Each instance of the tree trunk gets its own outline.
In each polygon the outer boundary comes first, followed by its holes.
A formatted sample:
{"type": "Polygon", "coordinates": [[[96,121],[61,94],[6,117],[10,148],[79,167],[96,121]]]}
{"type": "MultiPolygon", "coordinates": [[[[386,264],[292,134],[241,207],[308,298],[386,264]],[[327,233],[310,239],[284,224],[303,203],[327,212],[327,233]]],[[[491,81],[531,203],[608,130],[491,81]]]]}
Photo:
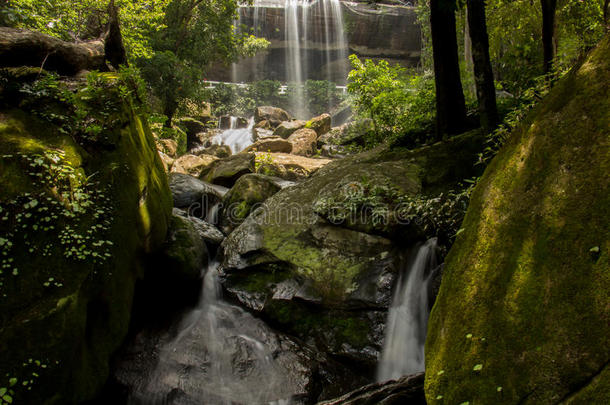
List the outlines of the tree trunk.
{"type": "Polygon", "coordinates": [[[458,53],[455,13],[455,0],[430,0],[430,15],[436,91],[437,127],[437,139],[441,139],[444,134],[454,134],[463,131],[466,126],[466,115],[465,102],[460,75],[458,53]]]}
{"type": "Polygon", "coordinates": [[[14,67],[25,66],[38,67],[64,75],[74,75],[83,70],[95,70],[104,71],[108,70],[105,61],[104,44],[101,40],[79,43],[71,43],[34,31],[4,27],[0,27],[0,67],[14,67]]]}
{"type": "Polygon", "coordinates": [[[169,98],[171,97],[166,97],[163,103],[163,106],[164,114],[167,118],[167,120],[164,124],[164,127],[168,128],[172,128],[172,121],[178,107],[178,103],[173,99],[169,98]]]}
{"type": "Polygon", "coordinates": [[[482,128],[489,132],[495,128],[499,121],[497,109],[494,79],[489,52],[489,43],[486,22],[484,0],[467,0],[469,33],[471,38],[476,90],[481,124],[482,128]]]}
{"type": "Polygon", "coordinates": [[[542,31],[543,53],[543,67],[545,73],[551,73],[553,66],[553,61],[555,57],[556,51],[555,26],[555,19],[557,0],[541,0],[542,12],[542,31]]]}
{"type": "Polygon", "coordinates": [[[107,32],[105,36],[104,47],[106,60],[117,70],[122,65],[127,65],[127,60],[126,51],[123,43],[118,14],[118,9],[115,5],[114,0],[111,1],[108,8],[109,20],[107,32]]]}

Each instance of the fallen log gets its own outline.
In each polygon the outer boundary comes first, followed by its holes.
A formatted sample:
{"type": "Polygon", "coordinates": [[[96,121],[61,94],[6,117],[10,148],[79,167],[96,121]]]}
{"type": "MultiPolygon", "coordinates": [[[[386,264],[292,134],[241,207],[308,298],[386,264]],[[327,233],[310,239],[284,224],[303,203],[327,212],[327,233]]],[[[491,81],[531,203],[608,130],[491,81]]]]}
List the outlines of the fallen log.
{"type": "Polygon", "coordinates": [[[5,27],[0,27],[0,67],[13,67],[24,66],[39,67],[49,71],[54,71],[62,75],[74,75],[83,70],[91,70],[108,71],[105,61],[105,46],[104,41],[100,40],[78,43],[67,42],[35,31],[5,27]]]}

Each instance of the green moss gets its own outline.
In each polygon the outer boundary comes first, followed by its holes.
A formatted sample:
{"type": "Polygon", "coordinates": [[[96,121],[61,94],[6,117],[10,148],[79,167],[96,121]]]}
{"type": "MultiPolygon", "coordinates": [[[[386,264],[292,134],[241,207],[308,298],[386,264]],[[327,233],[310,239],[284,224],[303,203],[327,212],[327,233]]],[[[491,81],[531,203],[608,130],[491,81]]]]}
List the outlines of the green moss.
{"type": "MultiPolygon", "coordinates": [[[[460,235],[447,257],[441,290],[431,315],[426,346],[426,396],[429,403],[514,404],[556,404],[569,397],[606,366],[610,355],[610,338],[608,296],[609,289],[610,215],[608,133],[610,126],[610,101],[607,96],[607,84],[610,65],[610,37],[576,69],[560,82],[532,113],[493,160],[475,190],[460,235]],[[472,371],[475,364],[484,364],[480,372],[472,371]]],[[[590,403],[605,403],[609,398],[604,384],[589,384],[585,398],[595,399],[590,403]]]]}

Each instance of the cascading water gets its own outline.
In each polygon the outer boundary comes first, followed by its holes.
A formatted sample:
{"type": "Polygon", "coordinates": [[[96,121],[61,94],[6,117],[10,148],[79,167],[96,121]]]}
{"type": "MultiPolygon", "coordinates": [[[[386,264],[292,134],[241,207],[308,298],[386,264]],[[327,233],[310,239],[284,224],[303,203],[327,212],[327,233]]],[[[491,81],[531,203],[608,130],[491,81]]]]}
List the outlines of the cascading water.
{"type": "Polygon", "coordinates": [[[304,83],[310,79],[334,81],[339,84],[345,84],[348,70],[348,48],[344,28],[343,14],[339,0],[255,0],[253,4],[240,7],[239,16],[236,25],[245,24],[249,32],[259,36],[274,36],[277,28],[274,24],[276,20],[272,18],[267,19],[266,10],[273,9],[283,9],[284,30],[282,38],[275,38],[285,46],[285,55],[274,54],[272,49],[263,53],[282,60],[283,72],[264,72],[264,77],[258,74],[256,64],[260,56],[245,59],[232,66],[232,82],[242,82],[250,80],[274,79],[293,84],[295,89],[291,93],[292,113],[299,118],[308,118],[309,113],[306,108],[304,83]]]}
{"type": "Polygon", "coordinates": [[[408,267],[400,275],[394,292],[393,299],[388,315],[382,354],[377,370],[377,381],[381,382],[411,374],[424,371],[425,367],[424,358],[424,347],[429,310],[428,288],[438,266],[437,259],[437,238],[432,238],[417,248],[414,256],[407,263],[408,267]]]}
{"type": "Polygon", "coordinates": [[[218,274],[219,263],[213,262],[208,267],[204,277],[202,294],[198,306],[184,317],[179,327],[177,336],[161,348],[157,366],[144,382],[131,393],[130,404],[228,404],[289,404],[291,396],[297,389],[284,370],[275,362],[273,349],[279,343],[271,342],[263,323],[245,311],[222,300],[218,274]]]}
{"type": "Polygon", "coordinates": [[[230,128],[219,133],[211,139],[212,144],[222,145],[226,145],[230,147],[233,154],[239,153],[252,144],[253,142],[252,130],[254,125],[254,118],[249,119],[247,127],[243,128],[238,128],[238,117],[230,117],[230,128]]]}

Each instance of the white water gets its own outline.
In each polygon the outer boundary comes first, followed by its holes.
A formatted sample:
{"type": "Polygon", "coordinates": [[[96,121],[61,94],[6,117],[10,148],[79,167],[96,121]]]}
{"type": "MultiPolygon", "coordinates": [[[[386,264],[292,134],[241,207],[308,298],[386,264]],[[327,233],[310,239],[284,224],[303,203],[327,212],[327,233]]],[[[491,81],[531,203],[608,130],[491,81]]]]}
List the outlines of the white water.
{"type": "Polygon", "coordinates": [[[296,389],[283,369],[275,363],[270,337],[265,335],[268,329],[261,327],[262,322],[243,310],[222,300],[220,285],[218,279],[218,262],[212,262],[204,274],[203,289],[198,306],[186,315],[179,326],[177,336],[160,349],[158,364],[152,373],[132,394],[131,403],[148,405],[193,403],[222,405],[239,404],[265,404],[282,405],[289,404],[291,395],[296,389]],[[178,390],[181,396],[174,397],[178,390]]]}
{"type": "Polygon", "coordinates": [[[229,146],[233,154],[239,153],[252,144],[253,140],[252,130],[254,125],[254,118],[249,118],[248,125],[246,128],[237,128],[238,117],[231,117],[230,122],[230,129],[224,130],[211,139],[212,144],[225,145],[229,146]]]}
{"type": "Polygon", "coordinates": [[[437,268],[437,241],[434,237],[418,247],[415,254],[408,263],[408,267],[401,272],[394,292],[393,299],[388,315],[382,355],[377,370],[377,381],[381,382],[411,374],[424,371],[425,367],[424,358],[424,347],[429,310],[429,303],[428,290],[429,284],[434,275],[433,270],[437,268]]]}
{"type": "MultiPolygon", "coordinates": [[[[306,96],[303,86],[306,80],[314,78],[326,80],[339,80],[340,85],[345,82],[348,70],[348,47],[344,30],[343,14],[339,0],[255,0],[252,6],[244,5],[240,8],[240,18],[234,22],[237,28],[242,21],[241,15],[248,10],[252,11],[253,27],[249,27],[249,32],[261,36],[266,32],[271,32],[277,27],[267,27],[266,10],[271,7],[284,9],[284,39],[286,47],[284,63],[286,82],[294,84],[295,89],[291,102],[291,112],[298,118],[307,119],[310,115],[304,103],[306,96]],[[323,54],[321,60],[315,56],[319,51],[323,54]]],[[[232,65],[231,76],[234,83],[243,82],[245,77],[251,77],[251,71],[257,68],[256,57],[246,59],[232,65]]],[[[254,75],[259,79],[270,78],[265,76],[254,75]]]]}

